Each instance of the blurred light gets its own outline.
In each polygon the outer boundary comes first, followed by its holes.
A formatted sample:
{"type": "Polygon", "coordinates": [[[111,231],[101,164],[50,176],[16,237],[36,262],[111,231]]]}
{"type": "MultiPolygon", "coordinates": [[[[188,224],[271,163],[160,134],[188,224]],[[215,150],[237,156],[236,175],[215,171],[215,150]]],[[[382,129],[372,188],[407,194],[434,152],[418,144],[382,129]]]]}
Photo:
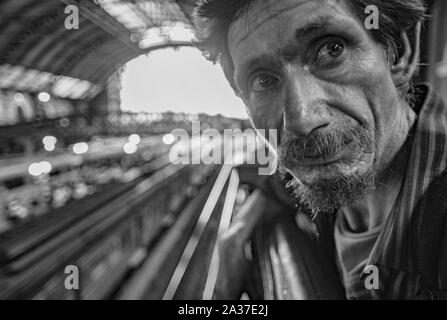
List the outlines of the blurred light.
{"type": "Polygon", "coordinates": [[[52,89],[52,93],[57,96],[64,98],[78,99],[82,99],[86,97],[93,86],[93,84],[87,81],[65,76],[60,76],[54,83],[52,89]]]}
{"type": "Polygon", "coordinates": [[[80,142],[73,145],[73,152],[76,154],[84,154],[84,153],[88,152],[89,148],[88,144],[84,142],[80,142]]]}
{"type": "Polygon", "coordinates": [[[29,165],[28,170],[29,174],[33,176],[37,176],[41,174],[41,172],[39,163],[33,163],[29,165]]]}
{"type": "Polygon", "coordinates": [[[43,174],[47,174],[51,172],[52,168],[52,166],[50,162],[46,161],[44,161],[37,163],[33,163],[29,165],[28,170],[29,174],[33,176],[39,176],[43,174]]]}
{"type": "Polygon", "coordinates": [[[162,139],[162,142],[165,144],[170,145],[174,143],[175,141],[175,136],[172,134],[165,134],[162,139]]]}
{"type": "Polygon", "coordinates": [[[141,38],[139,34],[135,33],[132,33],[130,37],[131,41],[135,43],[137,43],[140,39],[141,38]]]}
{"type": "Polygon", "coordinates": [[[45,146],[44,144],[44,149],[49,152],[51,152],[55,150],[55,145],[53,144],[46,144],[45,146]]]}
{"type": "Polygon", "coordinates": [[[40,92],[38,95],[38,97],[39,101],[44,102],[48,102],[50,99],[50,95],[46,92],[40,92]]]}
{"type": "Polygon", "coordinates": [[[16,93],[14,96],[14,100],[17,102],[23,102],[24,100],[24,95],[21,93],[16,93]]]}
{"type": "Polygon", "coordinates": [[[57,138],[53,136],[46,136],[42,139],[42,143],[45,145],[53,145],[57,143],[57,138]]]}
{"type": "Polygon", "coordinates": [[[20,219],[25,219],[29,214],[29,210],[21,203],[15,200],[13,200],[10,204],[10,208],[11,216],[16,217],[20,219]]]}
{"type": "Polygon", "coordinates": [[[141,139],[139,135],[137,134],[133,134],[129,136],[128,141],[132,144],[136,145],[140,143],[141,139]]]}
{"type": "Polygon", "coordinates": [[[50,94],[64,98],[79,99],[92,98],[98,94],[102,90],[102,86],[93,84],[88,81],[50,73],[7,64],[2,64],[0,67],[0,88],[8,89],[13,88],[20,91],[31,92],[40,92],[44,90],[48,90],[42,102],[48,102],[51,97],[50,94]],[[20,78],[20,82],[16,80],[20,78]]]}
{"type": "Polygon", "coordinates": [[[138,150],[138,146],[135,144],[129,142],[127,143],[123,146],[124,152],[128,154],[132,154],[136,152],[138,150]]]}
{"type": "MultiPolygon", "coordinates": [[[[120,22],[122,24],[129,30],[133,30],[146,29],[147,27],[146,23],[143,19],[141,15],[142,12],[131,2],[138,2],[136,1],[118,1],[102,0],[98,0],[99,5],[110,15],[120,22]]],[[[141,1],[137,4],[141,5],[141,1]]]]}
{"type": "Polygon", "coordinates": [[[70,125],[70,121],[69,119],[64,117],[65,118],[60,119],[59,121],[59,125],[62,127],[68,127],[70,125]]]}

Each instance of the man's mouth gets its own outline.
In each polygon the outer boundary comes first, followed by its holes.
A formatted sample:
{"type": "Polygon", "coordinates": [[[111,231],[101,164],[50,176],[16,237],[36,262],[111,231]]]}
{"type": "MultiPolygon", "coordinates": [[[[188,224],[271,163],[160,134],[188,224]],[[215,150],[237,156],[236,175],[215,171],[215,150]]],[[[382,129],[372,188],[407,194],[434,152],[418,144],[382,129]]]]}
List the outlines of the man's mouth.
{"type": "Polygon", "coordinates": [[[323,155],[319,157],[311,158],[305,158],[300,161],[300,165],[304,167],[316,168],[329,167],[340,163],[345,161],[351,155],[356,151],[356,146],[351,141],[348,142],[335,153],[329,156],[323,155]]]}
{"type": "Polygon", "coordinates": [[[328,160],[329,159],[319,159],[307,161],[302,162],[302,165],[308,167],[319,167],[326,166],[326,167],[340,162],[340,159],[336,158],[328,160]]]}
{"type": "Polygon", "coordinates": [[[358,128],[346,128],[324,134],[320,134],[309,137],[306,141],[290,136],[285,135],[282,146],[280,146],[280,164],[289,170],[310,174],[320,173],[332,175],[338,172],[347,170],[358,161],[362,161],[362,158],[367,154],[373,153],[372,146],[372,139],[370,138],[366,129],[358,128]]]}

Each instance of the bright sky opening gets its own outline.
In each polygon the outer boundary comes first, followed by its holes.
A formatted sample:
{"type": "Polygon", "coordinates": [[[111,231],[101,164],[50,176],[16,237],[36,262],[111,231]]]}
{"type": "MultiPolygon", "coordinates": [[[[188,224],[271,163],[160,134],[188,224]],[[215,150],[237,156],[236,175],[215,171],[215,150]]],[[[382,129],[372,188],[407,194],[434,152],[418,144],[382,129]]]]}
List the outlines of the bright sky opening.
{"type": "Polygon", "coordinates": [[[203,57],[199,50],[191,47],[184,47],[177,50],[171,48],[153,51],[149,54],[138,57],[127,64],[123,75],[122,104],[122,109],[135,112],[163,112],[168,111],[190,113],[205,113],[211,115],[221,114],[228,117],[248,118],[242,101],[235,94],[225,78],[220,66],[214,65],[203,57]]]}

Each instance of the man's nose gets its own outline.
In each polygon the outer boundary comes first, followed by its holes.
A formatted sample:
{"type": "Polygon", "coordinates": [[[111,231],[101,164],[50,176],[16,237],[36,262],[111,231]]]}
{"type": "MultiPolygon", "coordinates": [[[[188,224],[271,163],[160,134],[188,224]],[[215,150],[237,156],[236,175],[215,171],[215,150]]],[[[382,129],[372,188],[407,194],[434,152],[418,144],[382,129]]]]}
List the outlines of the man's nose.
{"type": "Polygon", "coordinates": [[[297,72],[290,72],[286,79],[284,103],[284,114],[283,112],[284,129],[299,137],[306,137],[316,130],[323,128],[329,124],[326,107],[322,101],[324,101],[325,93],[318,81],[313,80],[311,75],[298,74],[297,72]]]}

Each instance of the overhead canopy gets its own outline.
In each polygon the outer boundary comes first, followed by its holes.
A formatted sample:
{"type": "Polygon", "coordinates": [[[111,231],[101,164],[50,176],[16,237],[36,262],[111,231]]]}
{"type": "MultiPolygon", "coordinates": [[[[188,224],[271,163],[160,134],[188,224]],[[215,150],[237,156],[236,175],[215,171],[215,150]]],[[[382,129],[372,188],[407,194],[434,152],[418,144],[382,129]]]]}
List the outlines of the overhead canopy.
{"type": "Polygon", "coordinates": [[[85,80],[84,87],[97,89],[96,85],[104,84],[117,67],[137,56],[160,47],[185,45],[189,45],[193,37],[192,26],[175,0],[21,0],[1,0],[0,5],[0,74],[0,78],[12,75],[8,70],[15,71],[13,81],[3,81],[2,88],[13,85],[23,89],[25,79],[30,85],[30,92],[37,86],[30,79],[30,74],[38,72],[45,73],[49,80],[42,86],[52,86],[64,75],[64,82],[69,83],[68,79],[74,83],[78,80],[85,80]],[[65,21],[72,11],[66,13],[65,8],[70,5],[75,5],[79,13],[79,29],[68,30],[65,26],[65,21]]]}

